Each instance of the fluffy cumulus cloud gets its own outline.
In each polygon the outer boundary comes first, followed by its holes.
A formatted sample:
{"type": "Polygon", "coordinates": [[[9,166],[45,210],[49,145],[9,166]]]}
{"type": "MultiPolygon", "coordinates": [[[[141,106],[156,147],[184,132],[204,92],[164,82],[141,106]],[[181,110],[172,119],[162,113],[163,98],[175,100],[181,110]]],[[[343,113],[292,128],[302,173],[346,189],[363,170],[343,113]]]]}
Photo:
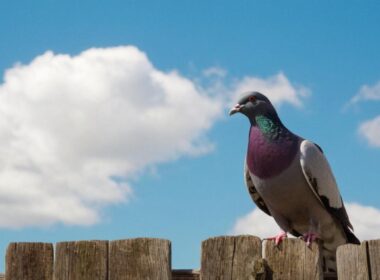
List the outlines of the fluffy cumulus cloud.
{"type": "Polygon", "coordinates": [[[380,148],[380,115],[373,119],[369,120],[366,121],[361,124],[360,125],[358,129],[359,135],[361,135],[371,146],[380,148]]]}
{"type": "Polygon", "coordinates": [[[190,80],[175,72],[164,72],[155,68],[144,53],[132,46],[101,49],[89,49],[76,56],[56,54],[49,51],[37,57],[27,65],[17,65],[6,71],[0,93],[0,227],[15,227],[51,224],[57,222],[86,225],[95,223],[100,219],[100,209],[106,205],[128,200],[132,191],[126,180],[150,165],[172,160],[184,155],[199,155],[212,149],[212,144],[208,142],[205,133],[219,116],[224,105],[216,98],[211,98],[201,90],[190,80]]]}
{"type": "MultiPolygon", "coordinates": [[[[361,205],[357,203],[346,203],[345,205],[352,224],[353,224],[356,236],[361,240],[378,239],[378,233],[380,230],[380,221],[378,218],[380,215],[380,210],[374,207],[361,205]]],[[[233,228],[231,231],[232,234],[252,234],[263,238],[276,235],[280,230],[272,218],[257,208],[246,215],[237,219],[233,228]]]]}
{"type": "Polygon", "coordinates": [[[309,95],[310,95],[310,90],[303,86],[299,85],[295,85],[290,82],[283,72],[277,74],[266,78],[262,78],[253,76],[248,76],[241,79],[236,82],[234,86],[234,102],[240,98],[243,94],[249,91],[255,90],[265,94],[275,105],[280,105],[284,103],[288,103],[292,105],[297,107],[301,107],[303,103],[303,99],[309,95]]]}

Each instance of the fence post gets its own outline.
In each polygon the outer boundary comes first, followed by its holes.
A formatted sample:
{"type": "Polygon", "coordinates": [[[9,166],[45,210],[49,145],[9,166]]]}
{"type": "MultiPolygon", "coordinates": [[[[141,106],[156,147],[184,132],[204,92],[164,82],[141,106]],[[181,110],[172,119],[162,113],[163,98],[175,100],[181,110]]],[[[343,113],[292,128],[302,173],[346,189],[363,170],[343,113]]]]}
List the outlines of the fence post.
{"type": "Polygon", "coordinates": [[[264,264],[261,259],[261,241],[259,237],[244,235],[242,236],[224,236],[211,238],[202,242],[201,271],[201,279],[204,280],[218,279],[223,280],[246,279],[265,279],[265,269],[262,268],[264,264]]]}
{"type": "Polygon", "coordinates": [[[75,241],[71,242],[60,242],[56,244],[54,271],[54,280],[107,280],[108,260],[108,241],[75,241]]]}
{"type": "Polygon", "coordinates": [[[359,245],[348,244],[340,246],[337,251],[338,279],[350,279],[354,280],[359,279],[380,279],[380,240],[376,240],[364,241],[359,245]]]}
{"type": "Polygon", "coordinates": [[[267,260],[271,276],[270,279],[277,280],[275,279],[284,280],[303,279],[307,280],[316,279],[323,279],[322,258],[318,243],[312,243],[310,249],[305,242],[299,239],[290,238],[292,239],[286,239],[277,247],[273,241],[264,241],[263,248],[263,257],[267,260]]]}
{"type": "Polygon", "coordinates": [[[367,246],[369,261],[369,266],[371,275],[371,279],[380,279],[380,239],[376,240],[373,240],[367,241],[367,246]]]}
{"type": "Polygon", "coordinates": [[[347,244],[338,247],[337,252],[337,267],[338,279],[350,280],[354,280],[358,279],[363,280],[369,279],[369,275],[367,259],[367,242],[362,242],[361,245],[347,244]]]}
{"type": "Polygon", "coordinates": [[[10,243],[6,252],[6,272],[5,276],[7,280],[17,280],[21,279],[26,280],[53,280],[53,245],[50,243],[28,243],[24,242],[22,243],[10,243]]]}
{"type": "Polygon", "coordinates": [[[158,279],[163,280],[171,280],[171,243],[167,240],[151,238],[138,238],[134,239],[111,241],[109,245],[109,280],[131,280],[137,279],[154,280],[158,279]]]}

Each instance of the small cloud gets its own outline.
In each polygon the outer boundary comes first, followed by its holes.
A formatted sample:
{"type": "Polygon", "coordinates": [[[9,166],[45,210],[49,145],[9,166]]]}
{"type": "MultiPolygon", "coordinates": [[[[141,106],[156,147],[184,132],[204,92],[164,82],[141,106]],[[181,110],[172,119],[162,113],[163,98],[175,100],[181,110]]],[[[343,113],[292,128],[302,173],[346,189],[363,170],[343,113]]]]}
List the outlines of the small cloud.
{"type": "Polygon", "coordinates": [[[296,86],[291,83],[284,73],[281,72],[275,75],[265,78],[261,78],[253,76],[248,76],[236,81],[233,89],[234,93],[233,100],[233,104],[245,93],[251,91],[258,91],[264,94],[271,100],[273,104],[279,106],[285,103],[291,104],[296,107],[302,107],[303,103],[303,99],[310,95],[310,90],[303,86],[296,86]]]}
{"type": "Polygon", "coordinates": [[[350,99],[343,107],[343,111],[347,111],[349,108],[353,107],[360,102],[365,101],[379,101],[380,99],[380,81],[375,84],[371,86],[367,85],[365,85],[361,86],[357,94],[350,99]]]}
{"type": "MultiPolygon", "coordinates": [[[[380,226],[380,221],[378,218],[380,215],[380,210],[374,207],[361,205],[357,203],[346,203],[345,205],[351,222],[354,226],[355,234],[360,240],[365,240],[379,238],[380,226]]],[[[231,233],[236,235],[245,234],[251,234],[264,238],[272,236],[278,233],[280,229],[274,221],[275,220],[257,208],[246,215],[237,219],[231,233]]]]}
{"type": "Polygon", "coordinates": [[[352,104],[356,103],[360,101],[379,101],[380,99],[380,81],[375,84],[376,85],[371,86],[365,85],[362,86],[357,94],[353,97],[352,98],[349,103],[352,104]]]}
{"type": "Polygon", "coordinates": [[[379,148],[380,146],[380,115],[373,119],[365,121],[366,122],[361,123],[358,129],[358,131],[359,135],[363,137],[369,144],[371,146],[379,148]]]}
{"type": "Polygon", "coordinates": [[[250,91],[259,91],[267,96],[275,106],[280,106],[286,103],[296,107],[302,107],[305,99],[311,95],[311,90],[302,85],[296,85],[289,80],[283,72],[267,77],[250,76],[240,77],[230,77],[225,69],[218,67],[211,67],[202,71],[202,75],[196,79],[196,84],[200,86],[202,90],[206,92],[211,96],[216,97],[224,103],[226,107],[230,108],[230,106],[234,105],[241,96],[250,91]]]}
{"type": "Polygon", "coordinates": [[[211,77],[223,78],[227,75],[227,71],[223,68],[219,67],[214,66],[216,67],[211,67],[206,69],[203,71],[203,75],[208,78],[211,77]]]}

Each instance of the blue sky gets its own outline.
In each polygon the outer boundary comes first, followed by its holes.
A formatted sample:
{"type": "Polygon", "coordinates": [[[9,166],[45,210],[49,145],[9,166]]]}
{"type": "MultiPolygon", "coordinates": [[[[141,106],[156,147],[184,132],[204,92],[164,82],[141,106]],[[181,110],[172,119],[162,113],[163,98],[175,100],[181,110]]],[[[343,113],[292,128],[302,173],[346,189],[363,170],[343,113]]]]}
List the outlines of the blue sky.
{"type": "MultiPolygon", "coordinates": [[[[145,236],[167,238],[173,241],[173,266],[177,268],[198,268],[201,241],[211,236],[247,232],[262,235],[276,232],[272,223],[256,210],[247,193],[242,179],[243,161],[247,145],[248,121],[242,117],[227,118],[228,108],[244,89],[261,90],[273,100],[285,124],[294,132],[319,144],[324,150],[333,169],[353,223],[360,238],[376,238],[379,231],[380,198],[378,189],[380,156],[380,40],[378,35],[380,3],[372,1],[100,1],[2,1],[0,5],[0,116],[0,214],[1,233],[0,248],[3,252],[10,241],[55,241],[93,239],[116,239],[145,236]]],[[[2,260],[0,271],[5,271],[2,260]]]]}

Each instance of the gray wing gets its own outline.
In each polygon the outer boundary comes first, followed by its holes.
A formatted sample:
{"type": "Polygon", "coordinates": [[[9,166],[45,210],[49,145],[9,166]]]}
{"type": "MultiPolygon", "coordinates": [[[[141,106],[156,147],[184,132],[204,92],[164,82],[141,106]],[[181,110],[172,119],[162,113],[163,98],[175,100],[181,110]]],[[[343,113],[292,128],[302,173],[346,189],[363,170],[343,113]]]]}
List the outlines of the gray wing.
{"type": "Polygon", "coordinates": [[[303,173],[309,185],[313,192],[330,214],[338,220],[343,227],[349,242],[356,243],[358,241],[351,231],[353,227],[349,220],[346,210],[339,191],[334,177],[329,164],[321,149],[316,144],[304,139],[300,146],[301,155],[300,160],[303,173]]]}
{"type": "Polygon", "coordinates": [[[266,205],[264,201],[257,191],[252,180],[250,173],[247,167],[246,161],[245,160],[244,171],[244,177],[246,185],[248,189],[250,195],[255,204],[259,207],[262,211],[271,216],[270,212],[266,205]]]}

